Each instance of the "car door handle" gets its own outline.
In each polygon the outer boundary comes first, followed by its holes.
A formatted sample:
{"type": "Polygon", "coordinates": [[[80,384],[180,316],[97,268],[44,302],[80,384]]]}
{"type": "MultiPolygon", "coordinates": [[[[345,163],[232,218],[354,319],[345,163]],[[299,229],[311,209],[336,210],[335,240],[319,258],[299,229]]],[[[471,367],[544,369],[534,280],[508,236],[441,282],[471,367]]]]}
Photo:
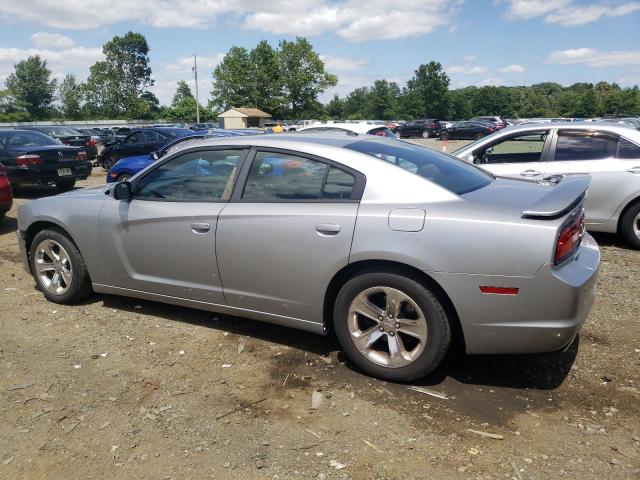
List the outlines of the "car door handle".
{"type": "Polygon", "coordinates": [[[210,224],[208,223],[191,223],[191,228],[194,233],[205,233],[209,231],[210,229],[210,224]]]}
{"type": "Polygon", "coordinates": [[[324,223],[314,225],[316,231],[320,234],[329,236],[333,235],[337,235],[341,230],[341,226],[336,224],[324,223]]]}
{"type": "Polygon", "coordinates": [[[627,170],[629,173],[638,174],[640,175],[640,166],[635,166],[627,170]]]}
{"type": "Polygon", "coordinates": [[[533,170],[526,170],[522,172],[521,173],[520,175],[527,177],[534,177],[542,174],[541,173],[541,172],[533,170]]]}

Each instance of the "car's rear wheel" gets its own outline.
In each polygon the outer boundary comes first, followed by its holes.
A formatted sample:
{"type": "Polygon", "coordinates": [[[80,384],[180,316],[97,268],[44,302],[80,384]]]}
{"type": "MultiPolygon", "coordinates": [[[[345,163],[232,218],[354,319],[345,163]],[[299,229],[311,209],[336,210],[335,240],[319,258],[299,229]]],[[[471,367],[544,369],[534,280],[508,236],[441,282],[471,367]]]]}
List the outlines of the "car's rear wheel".
{"type": "Polygon", "coordinates": [[[337,337],[346,355],[361,370],[376,377],[393,381],[408,381],[425,376],[438,366],[448,349],[451,337],[451,331],[447,316],[439,300],[429,289],[416,280],[400,273],[388,272],[367,272],[359,275],[346,282],[338,294],[334,309],[334,326],[337,337]]]}
{"type": "Polygon", "coordinates": [[[75,178],[74,180],[68,180],[54,183],[58,191],[63,192],[69,191],[73,189],[76,183],[76,182],[75,178]]]}
{"type": "Polygon", "coordinates": [[[448,140],[450,136],[448,132],[444,132],[440,134],[440,139],[444,141],[448,140]]]}
{"type": "Polygon", "coordinates": [[[422,138],[427,139],[431,136],[430,135],[428,131],[426,130],[425,129],[422,133],[422,138]]]}
{"type": "Polygon", "coordinates": [[[91,285],[87,269],[83,258],[74,243],[63,233],[56,229],[45,229],[36,234],[31,245],[29,260],[32,273],[39,287],[47,299],[53,302],[65,304],[71,304],[82,300],[91,294],[91,285]]]}
{"type": "Polygon", "coordinates": [[[479,132],[475,134],[475,139],[478,140],[484,137],[484,134],[480,132],[479,132]]]}
{"type": "Polygon", "coordinates": [[[620,225],[621,233],[625,240],[635,248],[640,250],[640,201],[628,209],[622,217],[620,225]]]}

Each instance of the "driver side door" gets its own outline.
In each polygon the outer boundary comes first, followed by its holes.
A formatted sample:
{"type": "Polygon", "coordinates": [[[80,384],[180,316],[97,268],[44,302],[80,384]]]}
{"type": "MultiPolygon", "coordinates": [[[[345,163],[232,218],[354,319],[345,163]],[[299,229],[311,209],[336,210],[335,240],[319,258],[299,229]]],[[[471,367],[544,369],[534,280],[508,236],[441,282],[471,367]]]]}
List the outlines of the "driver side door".
{"type": "Polygon", "coordinates": [[[228,202],[238,167],[246,154],[246,148],[201,149],[181,154],[159,164],[134,183],[134,197],[130,200],[116,200],[111,197],[105,202],[98,221],[102,255],[110,260],[105,263],[108,281],[112,287],[217,304],[225,304],[217,263],[215,234],[219,214],[228,202]]]}
{"type": "Polygon", "coordinates": [[[521,179],[542,180],[545,176],[550,137],[548,129],[538,131],[530,131],[514,134],[485,146],[473,152],[474,162],[497,176],[503,176],[521,179]]]}

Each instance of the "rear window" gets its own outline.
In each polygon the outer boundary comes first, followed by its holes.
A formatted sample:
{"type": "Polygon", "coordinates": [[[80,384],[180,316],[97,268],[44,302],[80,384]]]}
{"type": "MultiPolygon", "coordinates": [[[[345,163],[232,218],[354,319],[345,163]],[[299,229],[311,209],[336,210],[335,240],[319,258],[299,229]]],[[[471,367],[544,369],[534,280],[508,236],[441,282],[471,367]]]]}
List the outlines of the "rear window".
{"type": "Polygon", "coordinates": [[[17,130],[19,131],[0,132],[0,142],[7,147],[23,147],[40,146],[61,145],[60,141],[37,131],[33,131],[17,130]]]}
{"type": "Polygon", "coordinates": [[[48,134],[60,137],[65,137],[82,135],[82,133],[77,130],[67,127],[62,126],[58,127],[40,127],[39,129],[44,132],[48,134]]]}
{"type": "Polygon", "coordinates": [[[373,156],[389,162],[427,179],[456,194],[461,195],[484,187],[491,183],[494,178],[481,169],[449,155],[434,150],[409,143],[395,140],[389,141],[364,140],[345,145],[346,148],[373,156]]]}

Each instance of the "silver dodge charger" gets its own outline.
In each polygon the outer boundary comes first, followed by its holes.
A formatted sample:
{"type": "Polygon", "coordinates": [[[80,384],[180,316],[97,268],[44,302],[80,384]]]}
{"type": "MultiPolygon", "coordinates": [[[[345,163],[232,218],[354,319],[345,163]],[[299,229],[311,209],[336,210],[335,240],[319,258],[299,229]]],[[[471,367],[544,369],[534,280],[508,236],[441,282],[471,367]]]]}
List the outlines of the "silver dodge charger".
{"type": "Polygon", "coordinates": [[[426,375],[439,364],[452,343],[459,342],[469,354],[546,352],[564,349],[574,340],[592,305],[600,254],[595,241],[585,232],[583,207],[590,176],[569,176],[553,187],[529,181],[496,178],[477,167],[440,152],[393,139],[351,134],[295,134],[212,139],[184,148],[151,165],[128,182],[84,189],[33,201],[20,208],[18,236],[27,268],[48,300],[69,305],[97,292],[159,301],[274,323],[321,334],[333,332],[352,363],[373,376],[403,382],[426,375]]]}

